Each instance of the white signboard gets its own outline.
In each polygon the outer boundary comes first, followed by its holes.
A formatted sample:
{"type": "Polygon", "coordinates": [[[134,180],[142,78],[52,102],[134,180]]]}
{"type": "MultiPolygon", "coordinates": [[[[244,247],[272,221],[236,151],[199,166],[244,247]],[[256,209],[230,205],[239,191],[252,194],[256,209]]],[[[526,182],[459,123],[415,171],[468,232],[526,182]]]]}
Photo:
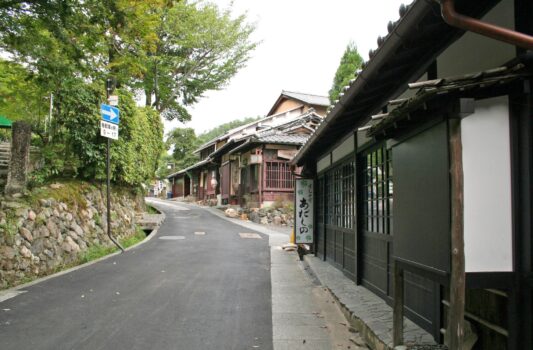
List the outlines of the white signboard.
{"type": "Polygon", "coordinates": [[[314,208],[314,198],[313,179],[296,179],[295,211],[295,243],[300,244],[312,244],[314,235],[314,222],[313,218],[314,208]]]}
{"type": "Polygon", "coordinates": [[[111,123],[101,120],[101,136],[109,138],[116,140],[118,140],[119,127],[117,124],[111,123]]]}

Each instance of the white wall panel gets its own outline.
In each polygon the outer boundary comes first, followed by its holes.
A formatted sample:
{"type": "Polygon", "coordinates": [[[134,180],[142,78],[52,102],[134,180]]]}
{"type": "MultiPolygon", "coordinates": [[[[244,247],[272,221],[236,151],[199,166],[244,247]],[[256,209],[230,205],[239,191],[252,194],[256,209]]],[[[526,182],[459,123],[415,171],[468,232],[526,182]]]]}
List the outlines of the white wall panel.
{"type": "Polygon", "coordinates": [[[464,184],[464,210],[465,254],[466,272],[481,272],[512,271],[512,219],[511,196],[510,141],[508,97],[499,97],[476,102],[476,110],[474,114],[463,119],[461,123],[463,150],[464,184]]]}

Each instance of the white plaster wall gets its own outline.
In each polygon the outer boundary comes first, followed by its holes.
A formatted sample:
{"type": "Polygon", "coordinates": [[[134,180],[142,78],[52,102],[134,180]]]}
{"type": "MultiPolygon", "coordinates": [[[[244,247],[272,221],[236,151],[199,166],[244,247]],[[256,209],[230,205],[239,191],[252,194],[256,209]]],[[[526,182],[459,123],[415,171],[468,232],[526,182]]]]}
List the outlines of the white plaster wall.
{"type": "Polygon", "coordinates": [[[334,163],[353,152],[355,148],[355,141],[353,133],[351,136],[350,136],[345,140],[336,148],[332,151],[332,162],[334,163]]]}
{"type": "MultiPolygon", "coordinates": [[[[440,78],[473,73],[497,67],[502,65],[516,56],[515,47],[511,45],[470,32],[466,32],[463,36],[442,53],[437,60],[438,77],[440,78]]],[[[481,20],[504,27],[514,30],[514,0],[503,0],[488,13],[481,20]]]]}
{"type": "Polygon", "coordinates": [[[466,272],[493,272],[512,271],[512,218],[511,195],[510,141],[508,97],[499,97],[476,102],[476,110],[474,114],[463,119],[461,123],[463,150],[464,184],[464,228],[466,272]]]}
{"type": "Polygon", "coordinates": [[[327,153],[324,157],[317,161],[317,172],[319,172],[325,169],[331,165],[331,158],[330,153],[327,153]]]}

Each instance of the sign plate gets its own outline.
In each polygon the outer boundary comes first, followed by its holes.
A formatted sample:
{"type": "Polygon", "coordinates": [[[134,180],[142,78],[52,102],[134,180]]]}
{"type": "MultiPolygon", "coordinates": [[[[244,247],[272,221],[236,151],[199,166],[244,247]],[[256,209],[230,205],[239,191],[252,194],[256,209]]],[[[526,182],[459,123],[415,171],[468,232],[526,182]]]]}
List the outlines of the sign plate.
{"type": "Polygon", "coordinates": [[[119,99],[118,95],[110,95],[108,98],[108,104],[111,106],[118,106],[119,100],[119,99]]]}
{"type": "Polygon", "coordinates": [[[314,196],[313,179],[296,179],[296,184],[295,209],[296,213],[295,222],[295,244],[312,244],[314,237],[314,220],[313,216],[314,212],[314,196]]]}
{"type": "Polygon", "coordinates": [[[119,113],[120,115],[119,109],[115,107],[109,105],[103,104],[101,104],[101,108],[102,120],[103,120],[110,123],[119,124],[120,120],[119,113]]]}
{"type": "Polygon", "coordinates": [[[119,126],[116,124],[107,122],[103,120],[101,120],[101,136],[109,138],[116,140],[118,140],[119,126]]]}

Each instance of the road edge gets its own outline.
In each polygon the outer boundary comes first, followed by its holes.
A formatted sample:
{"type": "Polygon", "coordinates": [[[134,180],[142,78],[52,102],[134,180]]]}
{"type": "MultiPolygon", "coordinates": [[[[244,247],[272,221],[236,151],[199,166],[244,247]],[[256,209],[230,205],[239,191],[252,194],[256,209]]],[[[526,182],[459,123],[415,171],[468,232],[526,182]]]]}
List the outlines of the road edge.
{"type": "MultiPolygon", "coordinates": [[[[15,292],[19,292],[23,289],[30,287],[49,280],[78,270],[108,259],[116,256],[123,253],[119,250],[115,252],[107,255],[106,255],[94,260],[51,274],[17,286],[4,290],[0,290],[0,297],[5,294],[9,294],[15,292]]],[[[157,227],[152,230],[150,234],[143,240],[125,249],[124,252],[132,250],[146,243],[152,239],[158,233],[159,229],[164,222],[166,218],[165,214],[161,212],[162,218],[157,227]]],[[[0,301],[0,303],[4,301],[10,298],[0,301]]]]}

